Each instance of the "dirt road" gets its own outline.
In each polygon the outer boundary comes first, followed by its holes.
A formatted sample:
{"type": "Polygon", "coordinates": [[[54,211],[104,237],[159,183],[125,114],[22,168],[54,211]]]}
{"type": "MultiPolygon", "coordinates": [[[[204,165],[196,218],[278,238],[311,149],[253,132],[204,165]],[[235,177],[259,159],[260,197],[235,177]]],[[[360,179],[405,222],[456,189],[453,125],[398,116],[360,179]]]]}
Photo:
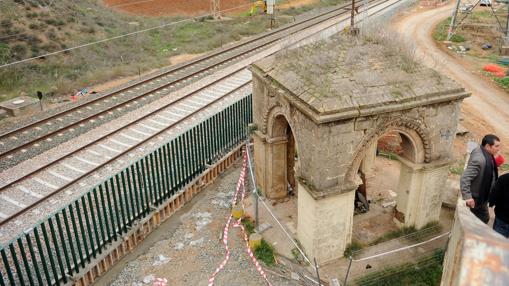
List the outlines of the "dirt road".
{"type": "Polygon", "coordinates": [[[502,142],[507,142],[503,148],[507,152],[509,144],[509,95],[487,79],[479,75],[477,71],[473,71],[466,62],[441,50],[435,43],[431,36],[434,27],[441,21],[451,15],[454,2],[442,7],[424,10],[417,8],[395,19],[391,26],[406,39],[415,45],[417,56],[422,59],[424,64],[444,74],[460,83],[466,90],[472,93],[471,97],[465,99],[462,107],[463,125],[477,136],[487,133],[494,133],[501,137],[502,142]]]}

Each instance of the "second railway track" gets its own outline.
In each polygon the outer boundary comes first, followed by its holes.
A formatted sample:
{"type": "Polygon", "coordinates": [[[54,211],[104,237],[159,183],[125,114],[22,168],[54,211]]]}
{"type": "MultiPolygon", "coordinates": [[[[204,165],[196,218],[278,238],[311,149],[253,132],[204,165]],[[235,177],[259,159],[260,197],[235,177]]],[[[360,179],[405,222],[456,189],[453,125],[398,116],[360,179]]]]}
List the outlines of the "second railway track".
{"type": "Polygon", "coordinates": [[[128,156],[132,151],[168,131],[177,125],[242,89],[249,94],[251,78],[249,70],[243,69],[228,76],[223,77],[204,87],[180,97],[140,118],[120,128],[114,130],[103,136],[100,140],[94,141],[72,152],[57,160],[50,163],[43,169],[30,173],[0,189],[0,227],[44,201],[57,194],[78,181],[91,175],[108,164],[124,156],[128,156]]]}
{"type": "MultiPolygon", "coordinates": [[[[131,152],[157,137],[164,135],[177,124],[218,101],[239,90],[245,93],[251,78],[250,72],[244,68],[251,59],[244,59],[241,63],[233,64],[229,72],[223,72],[222,77],[189,93],[172,98],[165,97],[169,103],[149,112],[125,125],[110,131],[99,138],[56,159],[51,160],[46,164],[19,176],[8,182],[4,181],[0,189],[0,226],[4,227],[7,223],[12,221],[17,217],[65,190],[69,190],[71,185],[75,186],[79,182],[116,160],[122,163],[126,156],[134,156],[131,152]]],[[[400,2],[398,0],[380,1],[370,7],[382,5],[373,11],[376,13],[400,2]]],[[[170,88],[159,85],[156,89],[161,93],[160,97],[166,96],[172,92],[170,88]]],[[[143,93],[146,98],[157,97],[157,91],[143,93]]],[[[273,46],[265,52],[265,56],[274,52],[277,48],[273,46]]],[[[348,11],[343,10],[342,14],[348,14],[348,11]]],[[[260,50],[260,46],[251,50],[260,50]]],[[[266,47],[269,40],[261,47],[266,47]]],[[[328,19],[339,16],[328,16],[328,19]]],[[[89,186],[82,185],[81,189],[89,186]]],[[[348,18],[344,16],[343,22],[348,18]]]]}
{"type": "Polygon", "coordinates": [[[11,130],[0,135],[0,170],[10,167],[50,148],[127,112],[134,110],[167,94],[191,82],[202,78],[243,58],[247,57],[276,42],[288,36],[307,28],[321,23],[335,17],[350,13],[346,10],[350,5],[343,5],[326,12],[298,21],[231,46],[213,52],[186,63],[168,69],[155,75],[85,101],[65,110],[26,125],[11,130]]]}

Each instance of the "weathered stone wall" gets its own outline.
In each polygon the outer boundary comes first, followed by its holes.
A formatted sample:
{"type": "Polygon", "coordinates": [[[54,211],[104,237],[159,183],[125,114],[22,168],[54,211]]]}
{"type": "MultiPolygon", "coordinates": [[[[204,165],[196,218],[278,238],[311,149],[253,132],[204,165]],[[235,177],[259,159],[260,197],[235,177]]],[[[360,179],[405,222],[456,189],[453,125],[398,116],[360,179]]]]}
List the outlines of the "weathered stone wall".
{"type": "Polygon", "coordinates": [[[313,257],[317,259],[317,264],[322,264],[342,256],[347,244],[351,242],[351,231],[353,223],[353,214],[354,192],[349,192],[338,196],[330,197],[319,200],[315,200],[305,186],[299,184],[298,189],[298,209],[299,209],[297,230],[299,239],[309,257],[313,257]]]}
{"type": "Polygon", "coordinates": [[[413,142],[413,146],[408,146],[408,152],[413,152],[415,158],[407,158],[419,164],[417,157],[422,154],[424,162],[437,161],[451,161],[451,150],[459,116],[459,101],[436,104],[378,115],[368,116],[320,124],[315,123],[310,116],[298,108],[299,101],[293,98],[287,91],[266,79],[259,73],[255,71],[253,76],[254,110],[254,117],[260,133],[272,138],[273,119],[276,114],[283,114],[291,127],[295,137],[300,161],[307,163],[300,165],[300,174],[309,183],[317,189],[323,190],[334,189],[352,182],[369,146],[386,132],[391,130],[404,131],[414,138],[408,138],[413,142]]]}

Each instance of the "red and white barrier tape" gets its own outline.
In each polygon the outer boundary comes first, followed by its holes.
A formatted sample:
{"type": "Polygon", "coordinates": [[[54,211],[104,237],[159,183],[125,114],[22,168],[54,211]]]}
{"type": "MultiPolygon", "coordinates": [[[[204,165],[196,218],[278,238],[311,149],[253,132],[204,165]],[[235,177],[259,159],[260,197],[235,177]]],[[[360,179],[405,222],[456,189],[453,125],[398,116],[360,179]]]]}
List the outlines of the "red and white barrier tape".
{"type": "Polygon", "coordinates": [[[247,234],[244,227],[241,222],[241,218],[232,226],[235,227],[240,227],[244,235],[244,239],[246,244],[246,249],[249,256],[253,262],[255,266],[255,267],[259,273],[265,280],[269,286],[271,286],[272,285],[268,279],[265,272],[262,267],[259,263],[254,255],[254,254],[249,245],[249,242],[247,234]]]}
{"type": "MultiPolygon", "coordinates": [[[[209,279],[209,286],[214,285],[214,280],[217,275],[224,267],[228,261],[230,257],[231,253],[228,247],[228,235],[230,224],[233,218],[231,212],[223,231],[223,239],[222,241],[224,245],[226,252],[225,259],[221,263],[216,269],[209,279]]],[[[244,182],[244,178],[247,165],[247,155],[248,154],[244,153],[243,164],[242,170],[238,180],[235,192],[232,199],[232,209],[236,205],[238,196],[240,189],[244,182]]]]}
{"type": "Polygon", "coordinates": [[[153,286],[166,286],[168,281],[167,280],[166,278],[156,278],[153,283],[153,286]]]}
{"type": "MultiPolygon", "coordinates": [[[[236,206],[238,197],[240,192],[240,196],[239,200],[242,205],[243,210],[244,209],[245,187],[245,177],[247,169],[247,161],[248,157],[246,151],[244,151],[243,162],[243,166],[240,173],[239,179],[237,183],[236,190],[232,199],[232,208],[236,206]],[[242,193],[240,191],[242,187],[242,193]]],[[[230,224],[232,221],[232,215],[231,212],[223,231],[223,243],[225,247],[226,253],[225,258],[214,272],[209,279],[209,286],[214,285],[214,281],[216,276],[225,266],[230,257],[231,253],[228,247],[228,235],[230,224]]],[[[254,254],[249,246],[249,242],[247,234],[244,227],[241,222],[243,218],[239,218],[233,225],[233,227],[238,227],[242,230],[244,237],[248,254],[255,265],[256,268],[259,273],[265,280],[269,286],[272,286],[261,266],[254,256],[254,254]]]]}
{"type": "MultiPolygon", "coordinates": [[[[234,223],[233,227],[238,227],[242,230],[244,238],[246,245],[246,250],[249,256],[253,262],[255,266],[255,267],[259,273],[265,280],[269,286],[271,286],[271,284],[266,275],[266,274],[254,255],[253,251],[252,250],[249,245],[249,241],[248,236],[243,225],[242,224],[242,218],[239,218],[235,224],[234,223]]],[[[242,206],[244,209],[245,188],[244,186],[243,189],[241,193],[241,200],[242,206]]]]}

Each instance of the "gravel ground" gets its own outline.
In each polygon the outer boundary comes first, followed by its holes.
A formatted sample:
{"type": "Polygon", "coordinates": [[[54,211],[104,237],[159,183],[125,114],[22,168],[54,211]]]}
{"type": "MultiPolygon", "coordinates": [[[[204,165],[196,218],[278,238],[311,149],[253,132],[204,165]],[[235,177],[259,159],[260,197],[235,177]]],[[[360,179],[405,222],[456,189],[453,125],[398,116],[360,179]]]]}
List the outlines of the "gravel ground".
{"type": "MultiPolygon", "coordinates": [[[[178,220],[178,227],[173,231],[149,246],[148,250],[127,263],[123,269],[111,272],[98,281],[97,285],[112,285],[116,286],[131,285],[152,285],[153,278],[166,278],[168,281],[167,285],[207,285],[209,277],[223,260],[225,256],[225,248],[219,239],[230,211],[230,203],[240,171],[240,160],[233,169],[228,171],[214,184],[206,188],[192,207],[170,219],[178,220]]],[[[241,230],[237,228],[230,228],[229,237],[229,245],[231,252],[231,257],[225,267],[216,277],[215,285],[262,285],[267,284],[258,273],[247,253],[241,230]]],[[[284,269],[284,265],[280,264],[274,268],[269,269],[268,278],[272,285],[301,285],[299,282],[290,278],[290,273],[284,269]]],[[[160,228],[165,228],[165,223],[160,228]]]]}

